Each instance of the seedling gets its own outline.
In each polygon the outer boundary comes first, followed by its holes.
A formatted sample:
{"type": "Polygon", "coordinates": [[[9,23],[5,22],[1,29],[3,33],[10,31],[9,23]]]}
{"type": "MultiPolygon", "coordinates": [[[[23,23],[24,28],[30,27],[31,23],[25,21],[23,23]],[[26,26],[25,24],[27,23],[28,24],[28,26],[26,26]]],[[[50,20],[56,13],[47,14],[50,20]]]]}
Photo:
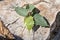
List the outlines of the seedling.
{"type": "Polygon", "coordinates": [[[40,14],[35,12],[34,10],[36,7],[35,6],[31,4],[27,4],[24,8],[22,7],[15,7],[15,11],[20,15],[25,17],[24,22],[24,23],[26,26],[26,27],[29,31],[33,28],[34,24],[37,25],[39,25],[43,27],[48,26],[48,24],[44,18],[44,17],[40,15],[40,14]]]}

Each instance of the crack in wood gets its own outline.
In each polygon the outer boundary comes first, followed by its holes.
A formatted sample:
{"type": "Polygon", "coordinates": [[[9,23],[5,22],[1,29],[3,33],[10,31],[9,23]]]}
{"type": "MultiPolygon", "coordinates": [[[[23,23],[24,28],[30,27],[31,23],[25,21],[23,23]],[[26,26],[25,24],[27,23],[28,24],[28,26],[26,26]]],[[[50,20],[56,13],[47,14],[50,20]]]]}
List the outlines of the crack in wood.
{"type": "Polygon", "coordinates": [[[18,17],[16,20],[11,23],[8,24],[7,27],[12,24],[13,24],[18,20],[20,19],[18,17]]]}

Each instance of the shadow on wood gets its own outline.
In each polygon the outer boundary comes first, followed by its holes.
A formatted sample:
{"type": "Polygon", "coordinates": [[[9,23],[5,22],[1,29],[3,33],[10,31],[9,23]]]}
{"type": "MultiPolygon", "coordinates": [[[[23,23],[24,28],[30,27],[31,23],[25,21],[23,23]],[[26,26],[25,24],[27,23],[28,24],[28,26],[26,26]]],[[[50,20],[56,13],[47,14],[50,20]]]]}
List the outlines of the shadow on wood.
{"type": "Polygon", "coordinates": [[[60,12],[58,12],[56,16],[55,22],[53,23],[50,29],[50,36],[49,34],[50,38],[47,39],[50,40],[60,40],[60,12]]]}

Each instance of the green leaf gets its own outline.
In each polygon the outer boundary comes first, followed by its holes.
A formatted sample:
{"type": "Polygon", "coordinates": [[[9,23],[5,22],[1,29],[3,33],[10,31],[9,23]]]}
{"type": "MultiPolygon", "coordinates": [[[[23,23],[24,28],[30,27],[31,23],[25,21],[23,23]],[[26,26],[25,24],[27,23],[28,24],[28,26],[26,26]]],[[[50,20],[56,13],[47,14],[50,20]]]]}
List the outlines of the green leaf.
{"type": "Polygon", "coordinates": [[[23,16],[27,16],[28,14],[28,13],[27,9],[19,7],[15,7],[15,10],[19,15],[23,16]]]}
{"type": "Polygon", "coordinates": [[[44,17],[39,14],[35,14],[34,16],[35,24],[37,25],[44,26],[48,26],[47,22],[45,22],[47,21],[43,18],[44,17]]]}
{"type": "Polygon", "coordinates": [[[30,31],[34,25],[33,17],[31,16],[27,17],[26,17],[24,21],[25,24],[27,29],[30,31]]]}
{"type": "Polygon", "coordinates": [[[28,11],[32,12],[32,11],[35,7],[35,6],[31,4],[27,4],[26,9],[28,9],[28,11]]]}

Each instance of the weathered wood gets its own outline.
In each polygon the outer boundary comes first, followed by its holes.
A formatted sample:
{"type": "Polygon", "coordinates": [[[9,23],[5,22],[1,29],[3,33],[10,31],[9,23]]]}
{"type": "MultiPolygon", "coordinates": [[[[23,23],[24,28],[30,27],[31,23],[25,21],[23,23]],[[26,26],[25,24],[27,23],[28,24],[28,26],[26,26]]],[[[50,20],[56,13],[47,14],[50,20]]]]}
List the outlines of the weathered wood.
{"type": "Polygon", "coordinates": [[[35,31],[35,33],[33,32],[33,30],[30,31],[30,33],[28,32],[28,30],[25,28],[25,25],[24,25],[24,17],[20,16],[14,11],[13,6],[16,6],[17,3],[17,6],[19,6],[22,7],[24,4],[30,3],[31,4],[36,2],[37,4],[35,5],[37,9],[38,8],[40,10],[40,15],[44,16],[48,21],[50,23],[50,26],[53,24],[54,21],[55,21],[56,15],[58,10],[59,11],[60,9],[59,8],[60,8],[60,6],[59,5],[60,3],[58,3],[59,0],[58,1],[57,0],[55,1],[55,0],[44,0],[44,1],[40,1],[40,0],[4,0],[3,2],[0,3],[0,17],[1,17],[1,19],[4,22],[4,24],[10,31],[12,33],[18,37],[16,39],[19,39],[19,36],[21,39],[24,39],[24,40],[46,40],[47,37],[48,37],[49,34],[50,34],[50,28],[44,28],[44,27],[40,27],[35,31]],[[40,1],[40,3],[37,3],[38,1],[40,1]],[[57,4],[56,4],[57,3],[57,4]],[[19,19],[18,18],[19,18],[19,19]],[[18,19],[18,20],[17,20],[18,19]],[[14,23],[13,22],[14,22],[14,23]],[[13,23],[13,24],[12,23],[13,23]]]}

